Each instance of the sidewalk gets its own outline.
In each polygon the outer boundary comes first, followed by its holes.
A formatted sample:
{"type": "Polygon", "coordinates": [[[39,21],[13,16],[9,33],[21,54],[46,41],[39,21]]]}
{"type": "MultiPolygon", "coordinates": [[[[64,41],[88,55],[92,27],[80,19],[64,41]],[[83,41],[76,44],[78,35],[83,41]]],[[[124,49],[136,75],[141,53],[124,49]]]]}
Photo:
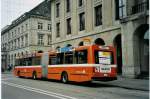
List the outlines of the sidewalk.
{"type": "Polygon", "coordinates": [[[101,83],[114,86],[128,89],[140,90],[143,91],[149,91],[149,80],[141,79],[134,79],[128,78],[118,77],[118,80],[107,82],[99,82],[101,83]]]}

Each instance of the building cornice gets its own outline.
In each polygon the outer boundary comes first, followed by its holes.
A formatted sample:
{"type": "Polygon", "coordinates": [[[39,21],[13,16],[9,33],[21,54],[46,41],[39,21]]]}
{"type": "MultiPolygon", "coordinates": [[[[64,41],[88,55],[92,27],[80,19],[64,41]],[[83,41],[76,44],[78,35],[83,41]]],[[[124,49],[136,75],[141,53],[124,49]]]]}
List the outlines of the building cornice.
{"type": "Polygon", "coordinates": [[[77,39],[82,38],[89,36],[98,34],[103,33],[114,30],[116,30],[120,29],[121,31],[121,27],[110,27],[112,28],[108,28],[103,30],[99,32],[93,33],[88,33],[81,35],[74,36],[69,38],[70,39],[64,39],[56,42],[52,42],[52,46],[54,44],[56,44],[68,41],[77,39]]]}
{"type": "Polygon", "coordinates": [[[27,13],[25,13],[25,14],[18,18],[17,20],[13,21],[11,25],[10,25],[5,29],[1,31],[1,35],[5,34],[5,33],[13,28],[24,21],[30,18],[38,18],[46,20],[50,20],[50,17],[46,17],[39,15],[31,14],[33,15],[31,15],[27,13]]]}

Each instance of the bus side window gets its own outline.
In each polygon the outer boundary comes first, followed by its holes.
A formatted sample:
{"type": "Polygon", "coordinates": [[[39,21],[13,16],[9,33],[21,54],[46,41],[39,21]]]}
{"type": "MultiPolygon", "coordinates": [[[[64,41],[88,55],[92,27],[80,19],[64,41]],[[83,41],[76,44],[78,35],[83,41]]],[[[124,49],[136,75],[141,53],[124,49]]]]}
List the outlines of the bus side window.
{"type": "Polygon", "coordinates": [[[40,65],[41,57],[35,57],[34,59],[35,65],[40,65]]]}
{"type": "Polygon", "coordinates": [[[65,63],[68,64],[73,64],[73,52],[69,52],[65,53],[65,63]]]}
{"type": "Polygon", "coordinates": [[[24,66],[26,66],[26,58],[24,58],[22,64],[24,66]]]}
{"type": "Polygon", "coordinates": [[[27,63],[28,66],[31,66],[32,64],[32,60],[34,59],[30,58],[29,59],[27,63]]]}
{"type": "Polygon", "coordinates": [[[19,66],[19,59],[16,59],[15,62],[15,66],[19,66]]]}
{"type": "Polygon", "coordinates": [[[50,56],[49,59],[49,64],[51,65],[55,65],[57,63],[56,56],[50,56]]]}
{"type": "Polygon", "coordinates": [[[20,59],[19,65],[22,66],[23,66],[23,59],[20,59]]]}
{"type": "Polygon", "coordinates": [[[18,59],[17,66],[22,66],[20,65],[21,59],[18,59]]]}
{"type": "Polygon", "coordinates": [[[80,50],[82,51],[77,51],[75,52],[75,56],[77,64],[83,64],[87,63],[87,50],[80,50]]]}
{"type": "Polygon", "coordinates": [[[64,62],[63,63],[64,59],[64,53],[58,53],[57,56],[56,64],[63,64],[64,62]]]}

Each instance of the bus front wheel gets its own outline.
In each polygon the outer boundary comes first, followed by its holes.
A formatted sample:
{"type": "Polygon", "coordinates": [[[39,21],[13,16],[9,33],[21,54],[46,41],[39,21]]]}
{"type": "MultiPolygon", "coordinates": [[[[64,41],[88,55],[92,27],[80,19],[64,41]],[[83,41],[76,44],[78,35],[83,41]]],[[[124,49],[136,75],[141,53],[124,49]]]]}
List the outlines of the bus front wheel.
{"type": "Polygon", "coordinates": [[[63,72],[61,77],[61,81],[64,83],[67,83],[68,81],[68,74],[65,72],[63,72]]]}

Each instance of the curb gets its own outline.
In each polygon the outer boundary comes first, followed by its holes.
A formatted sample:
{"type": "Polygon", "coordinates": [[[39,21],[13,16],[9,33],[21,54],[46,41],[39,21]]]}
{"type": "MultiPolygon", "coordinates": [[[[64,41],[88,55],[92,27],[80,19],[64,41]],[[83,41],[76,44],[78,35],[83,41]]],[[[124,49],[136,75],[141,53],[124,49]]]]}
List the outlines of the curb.
{"type": "MultiPolygon", "coordinates": [[[[111,86],[116,87],[127,89],[134,90],[147,91],[149,91],[149,89],[142,88],[133,87],[121,85],[117,85],[108,83],[93,81],[99,84],[107,85],[111,86]]],[[[149,86],[147,87],[149,88],[149,86]]]]}
{"type": "Polygon", "coordinates": [[[106,84],[108,85],[112,85],[112,86],[121,88],[134,90],[147,91],[149,91],[149,89],[139,88],[135,88],[124,86],[115,85],[111,84],[106,84]]]}

